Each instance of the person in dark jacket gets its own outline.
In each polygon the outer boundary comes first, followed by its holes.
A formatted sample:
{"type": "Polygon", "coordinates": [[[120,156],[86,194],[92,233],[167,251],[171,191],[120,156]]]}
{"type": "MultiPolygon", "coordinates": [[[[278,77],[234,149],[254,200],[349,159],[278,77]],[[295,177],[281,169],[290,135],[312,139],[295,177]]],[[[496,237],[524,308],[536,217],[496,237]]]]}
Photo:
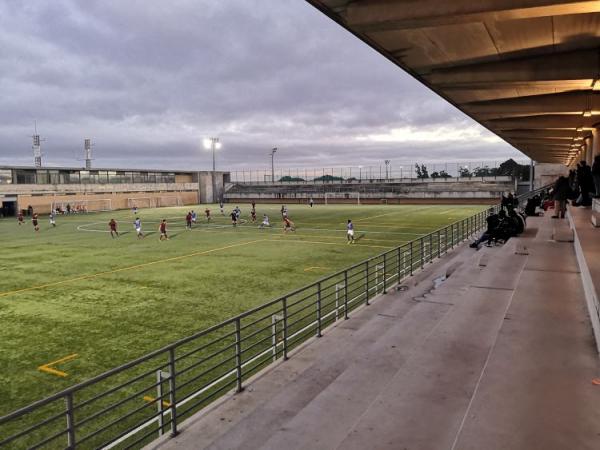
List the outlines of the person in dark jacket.
{"type": "Polygon", "coordinates": [[[568,199],[570,191],[569,181],[565,176],[560,176],[555,183],[553,190],[554,207],[555,213],[551,218],[564,218],[565,216],[567,199],[568,199]]]}
{"type": "Polygon", "coordinates": [[[593,184],[591,168],[587,165],[586,161],[580,161],[577,170],[577,179],[578,185],[580,192],[580,197],[578,200],[578,206],[587,206],[591,205],[590,193],[593,189],[593,184]]]}
{"type": "Polygon", "coordinates": [[[600,155],[596,155],[591,170],[594,184],[595,192],[595,198],[600,198],[600,155]]]}
{"type": "Polygon", "coordinates": [[[490,209],[490,215],[486,218],[487,226],[486,231],[482,234],[480,238],[470,244],[470,247],[478,249],[480,244],[485,241],[487,246],[490,246],[497,228],[500,222],[499,216],[490,209]]]}

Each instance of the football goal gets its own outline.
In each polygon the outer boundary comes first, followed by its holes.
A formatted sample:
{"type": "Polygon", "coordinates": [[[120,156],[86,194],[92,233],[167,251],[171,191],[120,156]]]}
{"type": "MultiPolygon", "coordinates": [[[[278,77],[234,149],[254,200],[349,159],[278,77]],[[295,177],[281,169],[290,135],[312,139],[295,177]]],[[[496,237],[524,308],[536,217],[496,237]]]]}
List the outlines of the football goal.
{"type": "Polygon", "coordinates": [[[155,207],[155,203],[153,198],[151,197],[137,197],[135,198],[127,198],[128,208],[133,209],[131,208],[137,207],[138,209],[147,208],[153,208],[155,207]]]}
{"type": "Polygon", "coordinates": [[[179,206],[183,206],[183,202],[179,196],[161,196],[156,199],[157,201],[157,207],[166,207],[179,206]]]}
{"type": "Polygon", "coordinates": [[[62,213],[82,213],[93,212],[112,211],[112,204],[111,199],[91,199],[89,200],[84,200],[62,201],[54,202],[51,204],[51,208],[62,213]]]}

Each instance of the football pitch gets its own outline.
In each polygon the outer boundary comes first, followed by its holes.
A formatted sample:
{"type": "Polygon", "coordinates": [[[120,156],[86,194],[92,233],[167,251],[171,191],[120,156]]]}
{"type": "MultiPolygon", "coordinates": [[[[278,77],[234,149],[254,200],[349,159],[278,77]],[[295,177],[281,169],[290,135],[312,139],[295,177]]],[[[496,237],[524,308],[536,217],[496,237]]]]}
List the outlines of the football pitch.
{"type": "Polygon", "coordinates": [[[1,364],[1,415],[77,383],[314,281],[319,278],[485,209],[485,206],[434,205],[317,205],[312,208],[305,205],[289,205],[289,214],[297,228],[295,232],[283,233],[279,205],[257,205],[257,224],[249,220],[250,205],[241,204],[243,223],[234,228],[228,214],[235,205],[227,204],[223,216],[217,206],[210,205],[212,220],[208,224],[204,215],[205,205],[142,210],[138,212],[146,237],[139,240],[133,228],[134,215],[132,210],[59,216],[55,228],[50,225],[47,216],[40,216],[40,231],[35,233],[29,219],[20,227],[15,219],[0,219],[1,244],[0,269],[1,364]],[[192,208],[198,213],[198,221],[192,230],[185,230],[185,214],[192,208]],[[346,243],[346,221],[353,220],[357,240],[352,246],[346,243]],[[170,240],[159,241],[158,225],[161,219],[167,219],[170,240]],[[111,239],[108,223],[112,217],[118,222],[120,237],[111,239]],[[271,218],[272,228],[258,228],[264,212],[271,218]]]}

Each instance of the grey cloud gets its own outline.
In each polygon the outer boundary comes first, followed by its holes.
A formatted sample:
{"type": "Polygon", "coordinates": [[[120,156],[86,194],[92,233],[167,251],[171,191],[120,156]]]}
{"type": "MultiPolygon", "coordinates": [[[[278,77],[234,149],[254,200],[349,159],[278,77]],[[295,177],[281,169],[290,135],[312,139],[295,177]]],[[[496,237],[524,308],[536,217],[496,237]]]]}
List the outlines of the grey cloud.
{"type": "Polygon", "coordinates": [[[224,144],[218,163],[233,168],[265,165],[269,147],[279,146],[278,163],[292,166],[370,164],[389,158],[395,160],[467,158],[500,158],[520,155],[505,143],[450,142],[446,143],[389,143],[358,141],[356,137],[388,133],[391,129],[409,126],[415,129],[473,126],[468,118],[302,0],[179,0],[170,2],[148,1],[87,0],[28,1],[6,0],[0,4],[0,72],[0,163],[29,163],[31,150],[28,139],[35,119],[44,137],[45,162],[70,165],[80,153],[84,136],[96,140],[96,164],[106,166],[210,167],[210,156],[199,147],[202,136],[219,134],[224,144]]]}

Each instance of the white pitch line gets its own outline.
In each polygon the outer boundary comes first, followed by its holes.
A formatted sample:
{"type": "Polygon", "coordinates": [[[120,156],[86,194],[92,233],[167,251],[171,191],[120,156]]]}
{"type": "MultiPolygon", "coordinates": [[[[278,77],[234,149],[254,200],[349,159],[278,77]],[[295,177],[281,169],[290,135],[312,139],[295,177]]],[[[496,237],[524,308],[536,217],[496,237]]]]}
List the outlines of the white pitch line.
{"type": "MultiPolygon", "coordinates": [[[[420,236],[427,233],[391,232],[393,231],[378,231],[360,230],[361,233],[376,234],[390,234],[401,235],[420,236]]],[[[208,228],[220,229],[224,228],[235,229],[230,225],[205,225],[201,228],[197,227],[191,231],[209,232],[208,228]]],[[[80,231],[90,232],[111,233],[107,230],[99,230],[82,228],[105,223],[103,222],[97,222],[85,225],[81,225],[76,228],[80,231]]],[[[297,231],[323,231],[344,232],[348,230],[344,229],[305,228],[303,227],[297,231]]],[[[258,229],[258,227],[253,227],[248,225],[236,227],[238,228],[251,230],[258,229]]],[[[176,226],[169,226],[169,229],[178,230],[183,230],[184,228],[176,226]]],[[[154,222],[145,222],[149,224],[154,222]]]]}

